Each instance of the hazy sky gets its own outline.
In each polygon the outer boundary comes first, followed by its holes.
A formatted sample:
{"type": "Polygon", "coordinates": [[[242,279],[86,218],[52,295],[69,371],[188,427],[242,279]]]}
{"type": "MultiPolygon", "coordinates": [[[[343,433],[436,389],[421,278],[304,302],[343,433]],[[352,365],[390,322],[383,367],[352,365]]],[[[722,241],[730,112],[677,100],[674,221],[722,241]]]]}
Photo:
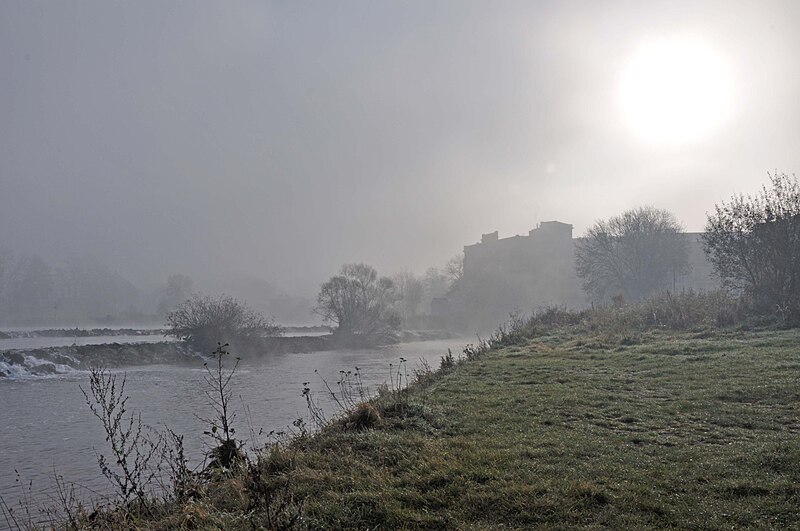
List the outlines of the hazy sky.
{"type": "Polygon", "coordinates": [[[701,230],[707,209],[735,192],[755,191],[772,169],[800,173],[800,2],[640,2],[367,1],[359,2],[40,2],[1,0],[0,19],[0,245],[53,257],[87,251],[136,282],[162,281],[168,272],[183,272],[197,276],[219,272],[252,274],[309,295],[344,262],[366,261],[385,273],[438,265],[484,233],[499,229],[502,236],[526,232],[540,221],[555,219],[574,224],[576,236],[594,221],[646,203],[673,211],[690,230],[701,230]],[[652,65],[660,72],[678,69],[678,87],[658,82],[668,97],[679,91],[688,117],[664,126],[676,113],[671,106],[640,100],[652,65]]]}

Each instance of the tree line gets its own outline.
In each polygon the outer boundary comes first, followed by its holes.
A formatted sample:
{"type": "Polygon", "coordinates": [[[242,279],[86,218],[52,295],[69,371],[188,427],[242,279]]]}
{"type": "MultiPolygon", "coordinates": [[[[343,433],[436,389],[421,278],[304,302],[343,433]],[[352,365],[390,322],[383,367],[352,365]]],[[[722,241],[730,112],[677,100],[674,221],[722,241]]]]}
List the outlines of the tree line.
{"type": "MultiPolygon", "coordinates": [[[[785,322],[800,323],[800,186],[795,176],[776,173],[769,175],[770,184],[751,196],[738,195],[717,205],[707,217],[704,233],[699,236],[703,251],[723,289],[743,302],[757,315],[777,315],[785,322]]],[[[629,210],[606,220],[597,220],[576,243],[574,267],[587,299],[599,304],[636,302],[677,288],[676,280],[690,272],[689,237],[672,212],[647,206],[629,210]]],[[[433,298],[450,295],[470,288],[463,285],[463,255],[448,261],[443,271],[429,270],[421,280],[406,271],[392,278],[380,277],[374,269],[364,264],[347,265],[321,287],[315,311],[344,338],[376,342],[386,341],[396,333],[402,323],[412,322],[423,302],[428,309],[433,298]]]]}
{"type": "Polygon", "coordinates": [[[314,312],[334,327],[334,338],[341,343],[353,346],[386,343],[396,340],[397,334],[403,324],[407,326],[422,315],[423,308],[430,308],[433,299],[444,296],[456,289],[463,273],[463,258],[459,255],[449,260],[442,270],[430,267],[420,279],[407,270],[392,277],[380,276],[374,268],[365,264],[345,264],[340,271],[321,286],[314,312]]]}
{"type": "MultiPolygon", "coordinates": [[[[723,287],[746,302],[756,314],[778,315],[787,322],[800,323],[800,185],[795,177],[777,173],[769,176],[771,183],[754,196],[739,195],[717,205],[708,216],[702,239],[703,249],[723,287]]],[[[623,304],[627,301],[638,301],[675,288],[675,278],[688,272],[689,243],[682,225],[671,212],[651,207],[640,207],[595,223],[575,244],[575,269],[588,299],[593,302],[623,304]]],[[[359,346],[393,342],[402,325],[408,326],[424,313],[434,298],[450,295],[463,287],[463,255],[452,258],[442,269],[431,268],[419,278],[406,270],[392,277],[380,276],[374,268],[365,264],[347,264],[321,286],[313,311],[333,327],[333,336],[342,345],[359,346]]],[[[282,328],[236,299],[226,296],[211,297],[191,294],[192,280],[182,275],[169,276],[159,308],[167,314],[167,327],[176,337],[193,342],[204,351],[210,349],[216,341],[240,341],[280,335],[282,328]]]]}
{"type": "MultiPolygon", "coordinates": [[[[777,315],[786,322],[800,323],[800,186],[796,177],[777,172],[769,175],[769,184],[754,195],[737,195],[716,205],[708,215],[702,239],[703,250],[723,288],[732,295],[739,297],[758,315],[777,315]]],[[[596,222],[576,244],[576,271],[590,300],[597,302],[616,301],[637,301],[670,289],[676,276],[688,273],[688,242],[682,226],[671,212],[650,207],[643,207],[627,211],[618,216],[596,222]]]]}
{"type": "MultiPolygon", "coordinates": [[[[424,318],[425,308],[430,308],[432,299],[446,295],[456,288],[463,273],[461,255],[448,260],[442,269],[432,267],[419,277],[406,270],[391,277],[381,275],[370,265],[359,263],[343,265],[338,273],[322,284],[312,311],[333,328],[332,338],[336,346],[358,347],[391,343],[397,341],[400,329],[424,318]]],[[[245,302],[228,295],[206,295],[191,292],[192,283],[186,276],[174,275],[169,277],[162,301],[166,314],[166,333],[190,344],[195,351],[210,352],[219,344],[229,344],[246,349],[263,346],[262,341],[283,335],[284,329],[271,318],[252,308],[245,302]]]]}
{"type": "Polygon", "coordinates": [[[54,265],[34,254],[19,254],[7,249],[0,249],[0,323],[7,325],[47,324],[98,321],[115,316],[124,316],[133,320],[140,315],[139,292],[135,286],[105,266],[90,258],[70,258],[54,265]]]}

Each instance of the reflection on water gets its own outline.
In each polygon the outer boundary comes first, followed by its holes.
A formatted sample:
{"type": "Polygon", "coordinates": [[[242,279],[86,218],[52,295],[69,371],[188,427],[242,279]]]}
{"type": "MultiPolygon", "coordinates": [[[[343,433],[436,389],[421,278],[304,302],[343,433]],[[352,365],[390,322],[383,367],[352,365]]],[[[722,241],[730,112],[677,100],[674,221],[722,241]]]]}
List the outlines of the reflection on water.
{"type": "MultiPolygon", "coordinates": [[[[92,417],[79,388],[88,384],[87,373],[77,372],[40,380],[0,380],[0,402],[2,406],[0,440],[0,496],[16,502],[21,492],[15,481],[15,469],[25,484],[32,481],[32,491],[39,501],[53,491],[54,471],[68,480],[93,491],[107,492],[108,485],[97,469],[95,449],[104,450],[104,436],[97,420],[92,417]]],[[[235,377],[234,399],[237,415],[234,425],[240,434],[276,431],[284,430],[297,418],[306,416],[306,404],[302,394],[303,383],[308,382],[329,413],[335,413],[333,406],[324,399],[322,376],[332,385],[337,381],[340,370],[353,370],[357,365],[370,389],[389,380],[389,363],[397,364],[401,356],[409,361],[409,374],[422,358],[435,368],[448,348],[458,351],[469,339],[448,340],[407,343],[375,349],[349,350],[283,355],[254,362],[243,361],[235,377]]],[[[167,426],[184,435],[188,454],[197,462],[204,449],[202,431],[206,429],[195,415],[209,416],[203,393],[203,368],[199,363],[196,369],[167,366],[146,366],[127,369],[126,393],[130,395],[129,408],[141,411],[143,422],[153,426],[167,426]]],[[[255,444],[265,441],[263,435],[256,438],[255,444]]]]}

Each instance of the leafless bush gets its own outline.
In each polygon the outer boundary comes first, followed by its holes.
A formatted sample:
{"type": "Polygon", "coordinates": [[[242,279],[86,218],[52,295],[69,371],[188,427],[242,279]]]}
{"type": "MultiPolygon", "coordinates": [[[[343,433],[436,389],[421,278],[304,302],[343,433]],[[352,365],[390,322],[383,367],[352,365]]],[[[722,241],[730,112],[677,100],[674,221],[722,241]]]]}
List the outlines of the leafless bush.
{"type": "Polygon", "coordinates": [[[101,453],[97,453],[98,464],[103,474],[114,486],[121,500],[126,503],[135,497],[146,507],[148,487],[158,474],[157,467],[151,466],[159,457],[164,441],[162,435],[148,428],[142,423],[140,414],[128,413],[127,406],[128,397],[124,393],[126,378],[125,374],[119,382],[117,376],[102,368],[92,368],[90,372],[90,383],[88,393],[81,385],[81,390],[92,413],[101,421],[111,453],[110,459],[101,453]],[[156,435],[153,439],[147,436],[148,432],[156,435]]]}
{"type": "Polygon", "coordinates": [[[178,305],[166,318],[167,334],[186,341],[199,351],[210,351],[218,343],[231,343],[235,345],[256,341],[268,337],[282,336],[283,328],[233,297],[224,295],[216,297],[196,295],[178,305]]]}

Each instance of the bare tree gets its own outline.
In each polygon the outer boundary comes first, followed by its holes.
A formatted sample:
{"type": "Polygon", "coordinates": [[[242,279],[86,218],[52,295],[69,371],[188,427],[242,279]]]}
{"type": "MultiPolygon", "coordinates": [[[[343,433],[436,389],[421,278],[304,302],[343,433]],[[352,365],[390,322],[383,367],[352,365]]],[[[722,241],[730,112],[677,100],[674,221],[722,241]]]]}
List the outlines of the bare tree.
{"type": "Polygon", "coordinates": [[[447,261],[444,268],[446,274],[450,281],[451,285],[456,284],[462,280],[464,271],[464,254],[460,253],[447,261]]]}
{"type": "Polygon", "coordinates": [[[365,264],[347,264],[342,267],[340,272],[322,285],[314,311],[327,322],[333,323],[336,327],[335,335],[346,342],[371,344],[394,340],[400,325],[400,319],[391,308],[396,299],[393,282],[388,277],[379,277],[374,268],[365,264]]]}
{"type": "Polygon", "coordinates": [[[425,294],[423,283],[409,271],[404,271],[394,276],[392,280],[395,286],[396,294],[398,299],[397,302],[401,315],[404,320],[411,319],[417,316],[419,312],[419,308],[425,294]]]}
{"type": "Polygon", "coordinates": [[[435,266],[427,269],[421,280],[423,287],[423,297],[421,305],[424,309],[424,313],[432,311],[432,303],[433,299],[443,297],[447,294],[450,287],[450,282],[447,276],[435,266]]]}
{"type": "Polygon", "coordinates": [[[166,318],[167,334],[188,342],[197,350],[210,351],[219,343],[241,344],[268,337],[281,336],[284,328],[230,296],[223,295],[215,297],[196,294],[176,307],[166,318]]]}
{"type": "Polygon", "coordinates": [[[796,321],[800,318],[800,186],[796,177],[777,173],[769,175],[771,188],[764,186],[757,196],[735,196],[727,203],[723,202],[715,206],[715,211],[707,216],[706,232],[703,237],[705,250],[710,261],[726,287],[744,294],[752,301],[754,308],[761,313],[777,311],[796,321]]]}
{"type": "Polygon", "coordinates": [[[685,272],[688,267],[688,243],[681,225],[671,212],[650,207],[643,207],[627,211],[618,216],[596,222],[576,244],[576,270],[583,283],[584,290],[593,300],[600,301],[612,296],[622,296],[628,300],[637,300],[670,287],[675,275],[685,272]]]}

